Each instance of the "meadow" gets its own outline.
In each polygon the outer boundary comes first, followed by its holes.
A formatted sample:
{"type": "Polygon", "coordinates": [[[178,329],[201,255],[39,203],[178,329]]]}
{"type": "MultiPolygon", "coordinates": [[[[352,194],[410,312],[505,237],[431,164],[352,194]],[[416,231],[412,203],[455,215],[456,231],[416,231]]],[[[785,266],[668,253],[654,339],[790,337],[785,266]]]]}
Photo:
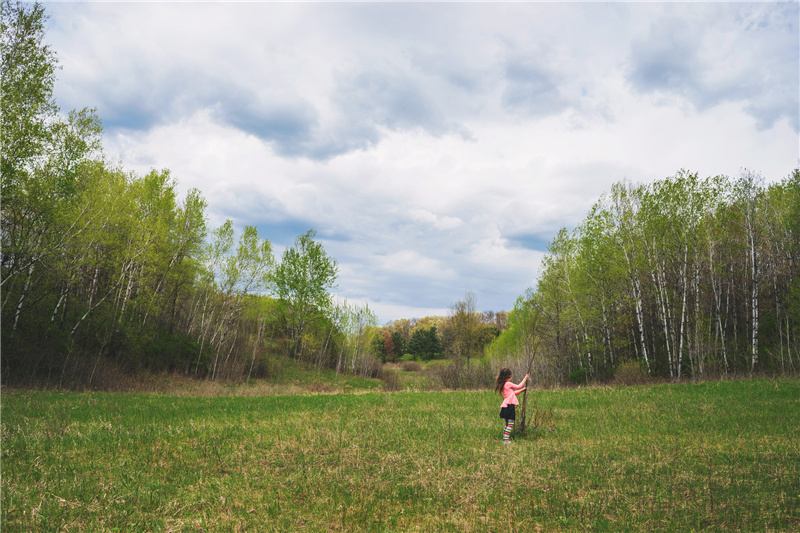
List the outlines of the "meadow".
{"type": "Polygon", "coordinates": [[[487,391],[318,393],[272,396],[192,396],[156,393],[111,393],[2,390],[2,531],[154,531],[177,532],[244,531],[456,531],[792,531],[800,528],[800,378],[620,387],[601,387],[532,391],[528,401],[555,411],[558,427],[516,436],[514,445],[502,445],[498,396],[487,391]]]}

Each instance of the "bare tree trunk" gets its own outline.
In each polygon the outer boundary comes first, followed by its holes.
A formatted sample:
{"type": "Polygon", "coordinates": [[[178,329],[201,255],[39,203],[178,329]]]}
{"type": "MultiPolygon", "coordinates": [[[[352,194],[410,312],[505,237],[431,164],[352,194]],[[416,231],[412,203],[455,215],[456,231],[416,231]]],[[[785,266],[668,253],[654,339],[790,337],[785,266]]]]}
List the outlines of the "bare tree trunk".
{"type": "Polygon", "coordinates": [[[705,357],[701,350],[700,331],[700,319],[701,315],[700,300],[700,268],[697,248],[695,245],[694,250],[694,265],[693,288],[695,295],[694,321],[692,321],[694,325],[694,352],[698,367],[698,371],[701,377],[704,375],[705,357]]]}
{"type": "Polygon", "coordinates": [[[676,360],[676,379],[681,379],[682,361],[685,334],[687,297],[688,289],[688,277],[687,273],[688,255],[688,245],[685,245],[684,254],[684,258],[682,274],[683,287],[682,294],[682,305],[680,326],[679,339],[679,348],[676,360]]]}
{"type": "Polygon", "coordinates": [[[14,323],[13,324],[11,336],[13,336],[16,331],[21,313],[23,307],[24,301],[29,291],[31,278],[34,270],[34,263],[32,262],[28,269],[28,274],[21,294],[18,303],[16,307],[14,323]]]}
{"type": "Polygon", "coordinates": [[[128,304],[133,285],[134,275],[135,268],[131,267],[128,273],[128,282],[126,286],[125,292],[119,314],[118,324],[121,324],[124,314],[128,304]]]}
{"type": "Polygon", "coordinates": [[[227,368],[229,379],[232,375],[230,368],[229,361],[235,346],[236,341],[238,336],[239,330],[238,328],[235,328],[233,332],[233,337],[230,343],[230,347],[223,363],[224,367],[227,368]]]}
{"type": "Polygon", "coordinates": [[[780,348],[780,353],[781,371],[785,373],[784,346],[784,337],[783,330],[781,326],[782,318],[781,316],[778,292],[777,275],[773,272],[773,277],[772,275],[774,296],[775,301],[776,321],[778,325],[780,348]]]}
{"type": "Polygon", "coordinates": [[[50,328],[52,329],[53,325],[55,324],[55,320],[58,314],[58,311],[60,307],[64,302],[66,298],[67,293],[69,289],[69,284],[65,283],[62,287],[59,298],[54,309],[50,322],[50,328]]]}
{"type": "Polygon", "coordinates": [[[759,326],[758,279],[758,271],[755,250],[755,241],[753,228],[751,227],[749,236],[750,246],[751,276],[752,317],[752,348],[751,373],[755,372],[758,367],[758,330],[759,326]]]}
{"type": "Polygon", "coordinates": [[[265,328],[266,323],[265,319],[259,317],[259,322],[257,330],[257,334],[256,339],[253,346],[251,364],[248,373],[248,382],[251,378],[258,349],[260,347],[261,337],[265,328]]]}
{"type": "Polygon", "coordinates": [[[790,321],[788,316],[785,317],[786,327],[786,337],[788,357],[789,361],[789,365],[790,371],[794,371],[794,365],[792,355],[792,347],[790,335],[790,321]]]}
{"type": "Polygon", "coordinates": [[[725,328],[722,322],[722,312],[721,308],[722,290],[722,281],[717,279],[714,272],[713,243],[709,241],[709,272],[712,288],[714,295],[714,299],[716,314],[717,332],[720,343],[724,365],[724,371],[726,375],[729,370],[726,348],[725,335],[725,328]]]}
{"type": "Polygon", "coordinates": [[[666,349],[669,361],[670,378],[674,378],[674,368],[672,362],[674,357],[670,341],[670,333],[668,321],[668,307],[661,282],[661,276],[659,267],[657,262],[656,267],[651,274],[652,279],[657,291],[657,297],[659,316],[660,316],[664,332],[665,338],[666,349]]]}
{"type": "Polygon", "coordinates": [[[644,326],[642,298],[640,284],[637,276],[634,275],[634,290],[636,302],[636,309],[637,319],[643,358],[646,364],[648,374],[651,374],[650,364],[647,351],[644,326]]]}

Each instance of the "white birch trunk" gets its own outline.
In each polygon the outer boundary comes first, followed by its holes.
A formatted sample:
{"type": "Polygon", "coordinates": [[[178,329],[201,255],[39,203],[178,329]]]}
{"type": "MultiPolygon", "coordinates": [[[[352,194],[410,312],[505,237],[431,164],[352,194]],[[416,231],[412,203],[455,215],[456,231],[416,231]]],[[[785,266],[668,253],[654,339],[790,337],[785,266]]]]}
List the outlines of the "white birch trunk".
{"type": "Polygon", "coordinates": [[[54,309],[50,322],[50,328],[52,328],[54,324],[60,307],[63,303],[66,298],[67,293],[70,285],[65,284],[61,290],[59,299],[54,309]]]}
{"type": "Polygon", "coordinates": [[[631,274],[634,297],[636,301],[636,310],[637,320],[643,357],[649,375],[651,372],[646,343],[643,316],[643,308],[640,283],[638,276],[635,272],[627,249],[623,245],[623,250],[629,270],[631,274]]]}
{"type": "Polygon", "coordinates": [[[668,366],[670,371],[670,377],[674,379],[674,371],[672,363],[673,355],[670,340],[670,334],[668,325],[666,297],[663,293],[663,288],[660,281],[660,270],[657,263],[653,272],[651,272],[651,276],[656,287],[657,291],[658,310],[664,332],[667,355],[668,355],[669,362],[668,366]]]}
{"type": "Polygon", "coordinates": [[[260,318],[257,333],[256,339],[253,347],[252,354],[251,364],[248,373],[248,382],[251,378],[258,349],[260,346],[261,337],[263,333],[265,326],[265,320],[260,318]]]}
{"type": "Polygon", "coordinates": [[[681,379],[682,361],[685,335],[686,315],[686,309],[688,289],[687,262],[688,264],[688,245],[685,245],[684,254],[684,259],[682,273],[682,282],[683,287],[682,294],[682,305],[680,325],[679,336],[679,347],[675,363],[676,365],[676,379],[681,379]]]}
{"type": "Polygon", "coordinates": [[[758,287],[758,273],[755,250],[755,241],[753,229],[751,225],[750,232],[750,248],[751,270],[751,284],[752,306],[752,349],[751,372],[756,372],[758,365],[758,337],[759,317],[758,296],[759,298],[758,287]]]}
{"type": "Polygon", "coordinates": [[[26,297],[30,288],[30,283],[31,279],[34,269],[34,263],[31,263],[28,269],[28,273],[20,298],[16,307],[14,323],[12,329],[12,336],[13,336],[17,328],[19,320],[24,303],[26,297]]]}

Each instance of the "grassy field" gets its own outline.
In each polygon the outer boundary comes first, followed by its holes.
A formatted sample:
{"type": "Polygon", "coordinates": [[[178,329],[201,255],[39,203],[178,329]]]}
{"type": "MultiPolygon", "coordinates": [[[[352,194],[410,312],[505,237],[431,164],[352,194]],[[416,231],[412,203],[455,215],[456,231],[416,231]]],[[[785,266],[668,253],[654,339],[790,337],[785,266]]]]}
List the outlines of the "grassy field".
{"type": "Polygon", "coordinates": [[[488,392],[423,392],[205,397],[171,395],[2,391],[2,531],[521,531],[787,531],[800,529],[800,379],[758,380],[618,388],[603,387],[532,392],[531,398],[544,407],[552,406],[559,419],[557,430],[517,436],[514,445],[501,445],[500,398],[488,392]]]}

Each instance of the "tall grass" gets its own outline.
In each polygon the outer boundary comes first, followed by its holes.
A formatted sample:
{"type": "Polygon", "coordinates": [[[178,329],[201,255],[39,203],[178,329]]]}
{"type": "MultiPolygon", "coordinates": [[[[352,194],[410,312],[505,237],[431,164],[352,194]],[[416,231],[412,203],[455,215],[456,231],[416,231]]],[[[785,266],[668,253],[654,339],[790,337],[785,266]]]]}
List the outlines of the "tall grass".
{"type": "Polygon", "coordinates": [[[560,420],[557,430],[518,436],[514,445],[502,446],[498,396],[485,392],[323,394],[271,397],[193,397],[144,394],[2,392],[2,531],[580,531],[797,530],[800,523],[800,379],[534,391],[528,399],[543,407],[552,406],[560,420]]]}

